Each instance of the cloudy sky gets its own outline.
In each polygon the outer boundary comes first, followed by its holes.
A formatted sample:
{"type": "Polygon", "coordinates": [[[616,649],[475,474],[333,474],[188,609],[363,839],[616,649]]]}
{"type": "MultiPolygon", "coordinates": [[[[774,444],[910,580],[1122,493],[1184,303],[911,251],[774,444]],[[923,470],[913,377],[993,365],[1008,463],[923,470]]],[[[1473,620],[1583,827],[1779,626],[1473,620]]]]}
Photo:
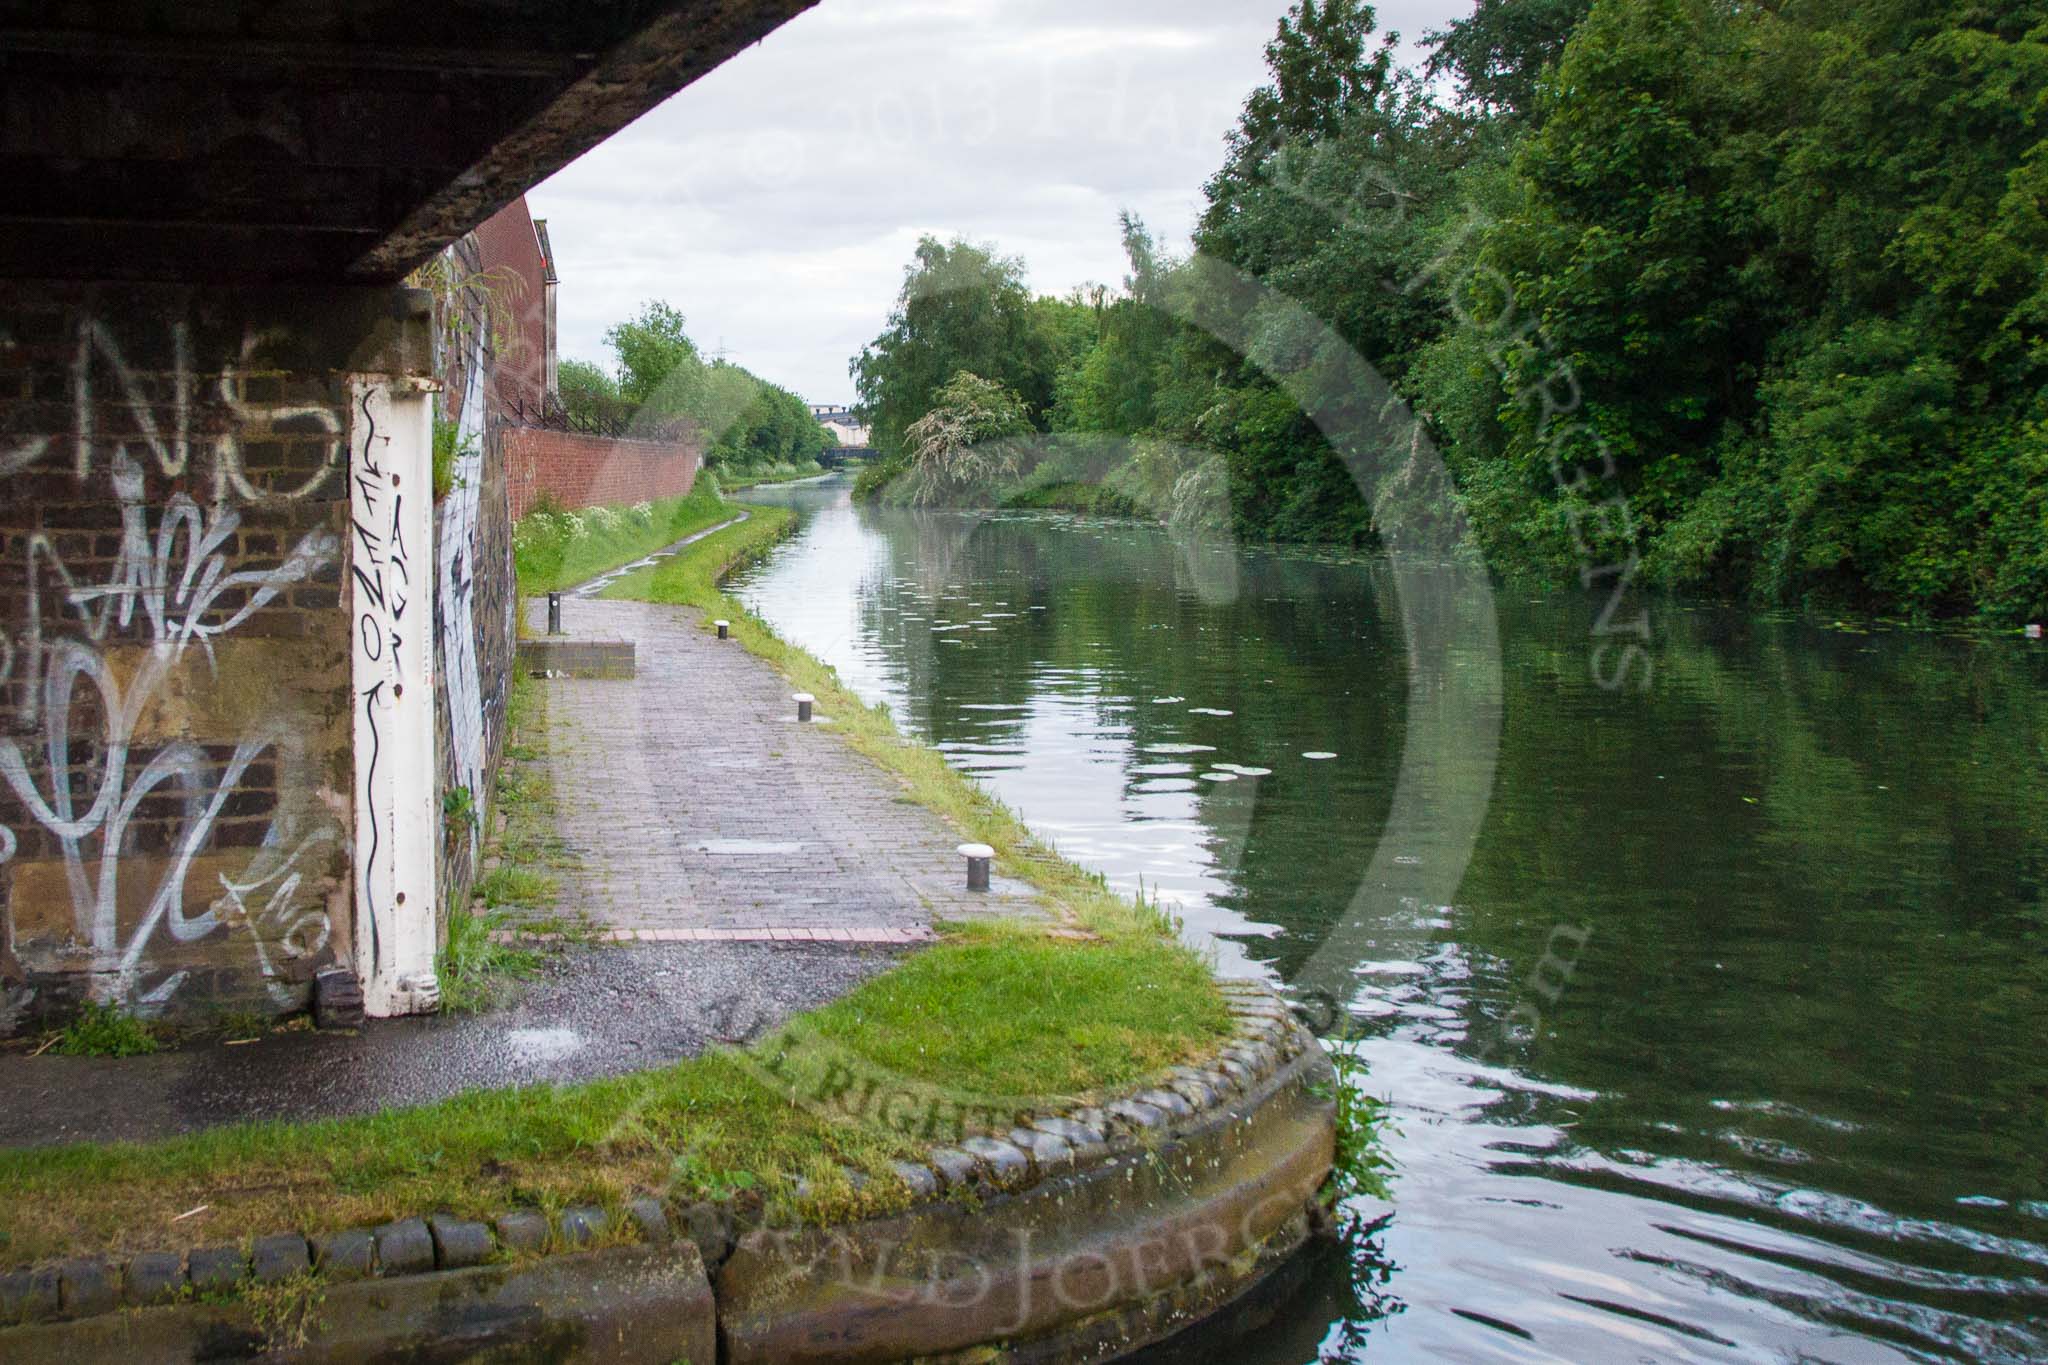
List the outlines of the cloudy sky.
{"type": "MultiPolygon", "coordinates": [[[[1263,80],[1262,50],[1290,0],[824,0],[528,194],[533,215],[547,220],[558,263],[561,355],[608,363],[602,332],[652,297],[683,310],[696,341],[817,402],[851,400],[847,360],[881,329],[919,235],[965,236],[1025,258],[1034,290],[1056,294],[1083,282],[1121,280],[1117,212],[1133,208],[1176,250],[1183,247],[1244,96],[1263,80]]],[[[1409,40],[1470,9],[1471,0],[1384,0],[1379,24],[1409,40]]]]}

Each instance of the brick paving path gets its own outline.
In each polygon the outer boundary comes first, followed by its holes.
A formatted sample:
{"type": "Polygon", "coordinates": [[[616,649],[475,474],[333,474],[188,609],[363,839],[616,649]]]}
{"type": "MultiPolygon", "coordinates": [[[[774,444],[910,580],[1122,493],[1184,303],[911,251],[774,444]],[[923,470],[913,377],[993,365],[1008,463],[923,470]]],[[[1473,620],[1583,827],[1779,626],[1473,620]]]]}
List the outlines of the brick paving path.
{"type": "Polygon", "coordinates": [[[914,799],[895,777],[852,751],[824,724],[798,725],[788,682],[740,646],[701,629],[692,608],[578,598],[565,614],[571,637],[631,639],[637,647],[637,676],[630,680],[547,679],[548,766],[555,788],[560,836],[582,864],[562,875],[561,910],[593,921],[604,938],[655,942],[748,941],[911,943],[929,937],[932,920],[1043,914],[1029,888],[1000,882],[990,894],[967,893],[959,833],[914,799]]]}

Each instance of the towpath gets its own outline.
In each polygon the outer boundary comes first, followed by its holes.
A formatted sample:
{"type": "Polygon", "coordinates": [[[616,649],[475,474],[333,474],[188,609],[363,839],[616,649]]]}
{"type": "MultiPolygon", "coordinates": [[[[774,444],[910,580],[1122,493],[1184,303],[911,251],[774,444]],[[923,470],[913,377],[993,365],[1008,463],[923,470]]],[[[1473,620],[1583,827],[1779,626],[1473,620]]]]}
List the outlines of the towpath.
{"type": "Polygon", "coordinates": [[[959,833],[912,797],[899,781],[834,736],[830,716],[802,724],[787,681],[740,645],[701,628],[694,609],[632,601],[576,600],[565,604],[565,628],[572,637],[634,641],[638,675],[630,680],[551,679],[547,683],[549,769],[554,782],[560,834],[580,864],[562,877],[562,911],[584,915],[611,938],[650,941],[746,940],[905,944],[928,938],[933,921],[1035,912],[1029,889],[1000,882],[991,894],[967,892],[959,833]]]}

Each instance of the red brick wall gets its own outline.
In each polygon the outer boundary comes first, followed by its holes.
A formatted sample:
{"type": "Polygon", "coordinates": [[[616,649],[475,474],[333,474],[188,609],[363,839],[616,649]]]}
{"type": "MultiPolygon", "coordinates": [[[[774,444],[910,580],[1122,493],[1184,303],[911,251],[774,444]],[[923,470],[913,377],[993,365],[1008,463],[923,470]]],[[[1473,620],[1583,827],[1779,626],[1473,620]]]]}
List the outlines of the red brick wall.
{"type": "Polygon", "coordinates": [[[531,428],[506,427],[501,433],[514,520],[524,516],[545,493],[567,508],[619,505],[683,496],[692,490],[701,459],[700,441],[668,443],[610,439],[531,428]]]}
{"type": "MultiPolygon", "coordinates": [[[[554,342],[548,312],[547,267],[523,196],[477,227],[450,250],[451,273],[461,286],[459,301],[468,314],[461,327],[464,335],[484,338],[488,372],[482,406],[491,420],[511,414],[516,403],[544,407],[554,342]]],[[[462,414],[474,357],[465,342],[442,358],[443,413],[452,418],[462,414]]]]}
{"type": "Polygon", "coordinates": [[[543,404],[549,342],[546,325],[546,267],[523,195],[477,228],[474,235],[480,250],[485,283],[495,299],[496,317],[491,386],[485,405],[495,412],[508,412],[517,400],[538,408],[543,404]]]}

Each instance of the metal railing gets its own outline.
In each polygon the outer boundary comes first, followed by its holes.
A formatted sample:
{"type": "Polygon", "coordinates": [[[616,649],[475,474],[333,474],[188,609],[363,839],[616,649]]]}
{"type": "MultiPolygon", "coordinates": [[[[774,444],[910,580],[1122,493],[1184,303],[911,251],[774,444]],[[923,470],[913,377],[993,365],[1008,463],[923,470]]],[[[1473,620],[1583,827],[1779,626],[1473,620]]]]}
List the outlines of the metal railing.
{"type": "Polygon", "coordinates": [[[674,418],[659,422],[580,416],[553,402],[529,403],[523,398],[515,398],[511,405],[511,420],[517,426],[613,439],[630,439],[657,442],[682,441],[696,429],[688,418],[674,418]]]}

